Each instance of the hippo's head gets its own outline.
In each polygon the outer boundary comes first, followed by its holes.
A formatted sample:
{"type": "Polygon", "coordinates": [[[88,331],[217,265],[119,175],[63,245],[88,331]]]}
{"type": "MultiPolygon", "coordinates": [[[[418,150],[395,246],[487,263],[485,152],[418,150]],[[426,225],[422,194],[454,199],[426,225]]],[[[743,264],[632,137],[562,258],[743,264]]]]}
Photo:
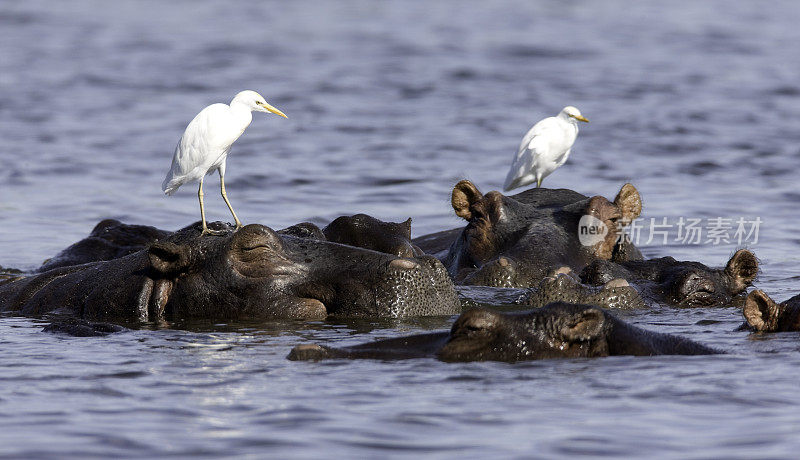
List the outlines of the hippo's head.
{"type": "Polygon", "coordinates": [[[357,214],[352,216],[339,216],[322,230],[328,241],[374,250],[402,257],[414,257],[423,253],[411,244],[411,218],[401,223],[385,222],[365,214],[357,214]]]}
{"type": "Polygon", "coordinates": [[[608,355],[606,314],[596,307],[557,302],[541,308],[518,314],[500,313],[485,309],[471,309],[462,314],[453,325],[448,342],[439,352],[438,357],[444,361],[467,361],[484,360],[515,361],[535,359],[589,357],[608,355]]]}
{"type": "Polygon", "coordinates": [[[682,307],[707,307],[728,305],[752,283],[758,272],[758,260],[750,250],[741,249],[734,254],[723,269],[710,268],[698,262],[678,261],[671,257],[656,258],[643,261],[631,261],[616,263],[605,261],[595,261],[584,269],[581,274],[582,282],[598,286],[615,278],[625,279],[642,289],[642,295],[656,302],[682,307]]]}
{"type": "Polygon", "coordinates": [[[459,313],[460,303],[444,268],[435,258],[428,256],[404,258],[330,242],[279,234],[264,225],[252,224],[220,237],[201,236],[194,226],[175,233],[164,241],[155,243],[148,248],[151,276],[155,281],[154,293],[159,315],[176,318],[196,317],[243,318],[320,318],[328,315],[390,317],[459,313]]]}
{"type": "Polygon", "coordinates": [[[800,330],[800,295],[794,297],[780,304],[771,299],[767,294],[760,290],[754,290],[747,296],[743,310],[747,328],[760,332],[769,332],[796,331],[800,330]]]}
{"type": "Polygon", "coordinates": [[[479,361],[517,361],[556,358],[575,358],[620,355],[650,356],[664,354],[681,354],[685,355],[714,354],[719,352],[684,338],[637,328],[594,306],[557,302],[527,312],[501,313],[481,308],[469,309],[457,319],[449,332],[431,332],[370,342],[343,348],[336,348],[315,344],[306,344],[295,347],[286,358],[293,360],[315,360],[343,358],[356,359],[405,359],[431,357],[450,362],[479,361]]]}
{"type": "Polygon", "coordinates": [[[594,259],[612,259],[619,245],[618,238],[622,227],[637,217],[641,211],[641,199],[636,189],[630,184],[624,185],[613,202],[601,196],[587,197],[568,190],[537,189],[511,198],[493,190],[484,196],[470,181],[463,180],[454,187],[451,202],[456,214],[468,223],[443,260],[457,283],[503,287],[535,287],[551,269],[563,266],[578,270],[594,259]],[[579,233],[586,222],[592,222],[595,228],[590,238],[582,238],[579,233]]]}

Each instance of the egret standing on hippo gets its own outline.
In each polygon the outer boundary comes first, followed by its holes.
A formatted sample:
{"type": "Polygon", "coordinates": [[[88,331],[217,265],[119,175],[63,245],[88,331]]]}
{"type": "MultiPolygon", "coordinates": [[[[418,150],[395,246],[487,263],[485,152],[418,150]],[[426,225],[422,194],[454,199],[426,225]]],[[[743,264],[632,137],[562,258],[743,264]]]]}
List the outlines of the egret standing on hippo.
{"type": "Polygon", "coordinates": [[[525,135],[516,154],[504,184],[504,192],[536,182],[536,188],[541,187],[542,180],[567,161],[572,147],[578,135],[577,121],[588,122],[576,107],[566,106],[557,116],[545,118],[534,125],[525,135]]]}
{"type": "Polygon", "coordinates": [[[236,215],[226,195],[224,179],[227,157],[234,142],[240,137],[251,122],[253,111],[270,112],[288,119],[285,114],[265,101],[264,97],[255,91],[248,90],[237,93],[229,105],[219,103],[213,104],[203,109],[188,125],[175,150],[171,168],[161,186],[166,195],[171,195],[183,184],[199,180],[198,196],[202,222],[202,234],[218,234],[218,232],[208,229],[205,217],[203,197],[203,182],[205,175],[219,170],[221,194],[234,219],[236,229],[242,228],[242,224],[236,215]]]}

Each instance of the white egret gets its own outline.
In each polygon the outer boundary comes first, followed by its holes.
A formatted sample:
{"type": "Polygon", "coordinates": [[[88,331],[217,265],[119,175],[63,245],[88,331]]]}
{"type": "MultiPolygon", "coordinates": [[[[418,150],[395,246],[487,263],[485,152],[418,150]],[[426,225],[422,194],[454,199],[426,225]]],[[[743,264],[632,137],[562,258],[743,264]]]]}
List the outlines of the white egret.
{"type": "Polygon", "coordinates": [[[214,234],[219,233],[208,229],[205,216],[203,196],[203,181],[205,176],[217,170],[219,173],[221,194],[233,217],[237,229],[242,226],[227,197],[224,180],[226,161],[232,145],[243,133],[252,121],[252,111],[269,112],[288,118],[284,113],[267,103],[261,95],[254,91],[247,90],[238,93],[228,105],[220,103],[212,104],[201,110],[188,125],[175,150],[171,168],[162,184],[162,189],[166,195],[171,195],[183,184],[199,180],[198,200],[199,198],[203,234],[214,234]]]}
{"type": "Polygon", "coordinates": [[[576,107],[566,106],[557,116],[545,118],[534,125],[525,135],[516,154],[504,184],[504,192],[536,182],[537,188],[541,186],[542,180],[567,161],[570,154],[571,148],[577,137],[578,131],[577,121],[588,122],[576,107]]]}

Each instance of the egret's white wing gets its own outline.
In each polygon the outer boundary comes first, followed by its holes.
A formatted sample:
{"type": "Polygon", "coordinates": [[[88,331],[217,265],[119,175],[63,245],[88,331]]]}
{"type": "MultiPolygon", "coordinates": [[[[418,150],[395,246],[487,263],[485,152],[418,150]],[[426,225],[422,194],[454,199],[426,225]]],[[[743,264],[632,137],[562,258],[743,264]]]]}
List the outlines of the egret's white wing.
{"type": "Polygon", "coordinates": [[[557,128],[555,117],[549,117],[535,124],[525,135],[513,160],[512,165],[507,175],[503,188],[507,191],[517,187],[519,183],[526,175],[530,174],[537,157],[548,150],[550,144],[547,133],[557,128]]]}
{"type": "Polygon", "coordinates": [[[171,168],[162,185],[164,191],[170,194],[184,183],[201,178],[218,159],[229,151],[231,145],[243,132],[236,124],[229,106],[220,103],[211,105],[202,110],[188,125],[175,150],[171,168]]]}
{"type": "Polygon", "coordinates": [[[555,160],[556,166],[556,168],[561,167],[567,160],[570,154],[571,150],[572,149],[566,149],[563,154],[555,160]]]}

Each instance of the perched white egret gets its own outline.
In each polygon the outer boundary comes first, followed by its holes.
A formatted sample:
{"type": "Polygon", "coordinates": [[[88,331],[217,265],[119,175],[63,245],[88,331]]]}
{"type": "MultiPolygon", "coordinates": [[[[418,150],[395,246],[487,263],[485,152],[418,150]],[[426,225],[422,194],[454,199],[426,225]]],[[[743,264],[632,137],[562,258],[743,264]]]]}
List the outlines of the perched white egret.
{"type": "Polygon", "coordinates": [[[576,107],[566,106],[557,116],[545,118],[534,125],[525,135],[516,154],[504,184],[504,190],[507,191],[536,182],[537,188],[541,186],[542,180],[567,161],[571,148],[577,137],[578,131],[577,121],[588,122],[576,107]]]}
{"type": "Polygon", "coordinates": [[[207,106],[189,123],[175,150],[171,168],[162,184],[162,189],[167,195],[171,195],[183,184],[199,180],[198,196],[201,214],[203,234],[216,232],[208,229],[205,217],[203,197],[203,180],[206,175],[218,170],[220,178],[220,186],[221,194],[233,217],[237,229],[242,226],[227,197],[224,180],[226,161],[232,145],[252,122],[252,111],[269,112],[288,118],[284,113],[267,103],[261,95],[254,91],[247,90],[238,93],[229,105],[218,103],[207,106]]]}

